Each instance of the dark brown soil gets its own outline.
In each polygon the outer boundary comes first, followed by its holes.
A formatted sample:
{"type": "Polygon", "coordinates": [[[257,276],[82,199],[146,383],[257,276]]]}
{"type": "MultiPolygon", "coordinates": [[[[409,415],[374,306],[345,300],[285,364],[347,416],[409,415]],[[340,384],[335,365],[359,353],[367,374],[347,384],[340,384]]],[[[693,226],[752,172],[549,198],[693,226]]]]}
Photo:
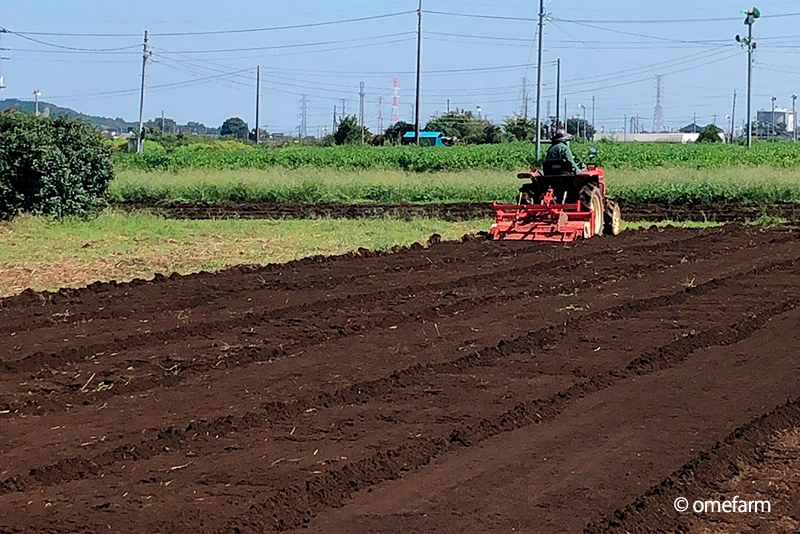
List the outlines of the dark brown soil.
{"type": "MultiPolygon", "coordinates": [[[[790,228],[760,229],[735,226],[696,231],[676,229],[642,231],[566,245],[472,241],[413,247],[393,254],[363,253],[263,267],[241,267],[214,274],[179,276],[43,294],[29,292],[0,302],[0,532],[266,532],[298,530],[323,533],[468,532],[686,532],[683,518],[663,507],[671,480],[686,480],[700,493],[705,483],[731,484],[731,457],[750,465],[756,450],[776,433],[798,426],[798,408],[785,400],[800,398],[800,262],[798,232],[790,228]],[[701,460],[705,468],[681,467],[701,460]]],[[[785,502],[797,502],[796,486],[785,486],[785,502]]]]}
{"type": "MultiPolygon", "coordinates": [[[[272,203],[208,204],[198,203],[172,203],[153,205],[138,203],[116,203],[115,207],[127,210],[146,209],[168,218],[185,219],[224,219],[229,218],[252,219],[289,219],[326,217],[349,218],[388,217],[409,220],[423,216],[433,217],[451,221],[459,221],[493,217],[491,205],[484,203],[416,204],[294,204],[272,203]]],[[[800,220],[800,205],[790,203],[765,206],[713,203],[663,205],[657,204],[622,204],[624,221],[698,221],[743,222],[757,219],[765,215],[795,221],[800,220]]]]}

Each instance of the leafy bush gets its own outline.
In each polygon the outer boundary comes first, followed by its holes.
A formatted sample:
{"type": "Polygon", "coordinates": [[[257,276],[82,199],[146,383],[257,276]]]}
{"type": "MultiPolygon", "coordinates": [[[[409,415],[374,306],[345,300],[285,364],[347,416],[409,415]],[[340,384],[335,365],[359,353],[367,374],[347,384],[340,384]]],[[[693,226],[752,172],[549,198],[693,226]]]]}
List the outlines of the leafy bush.
{"type": "Polygon", "coordinates": [[[61,117],[50,119],[12,111],[0,114],[0,218],[9,219],[22,212],[60,217],[74,215],[82,216],[93,212],[102,204],[109,182],[113,177],[113,167],[111,161],[112,150],[99,133],[86,123],[61,117]]]}

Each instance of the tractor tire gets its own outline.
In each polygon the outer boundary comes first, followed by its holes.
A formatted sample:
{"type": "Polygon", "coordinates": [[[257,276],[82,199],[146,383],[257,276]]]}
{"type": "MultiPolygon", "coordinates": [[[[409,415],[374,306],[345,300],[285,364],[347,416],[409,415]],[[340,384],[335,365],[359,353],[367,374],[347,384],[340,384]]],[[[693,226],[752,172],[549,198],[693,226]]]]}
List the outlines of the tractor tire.
{"type": "Polygon", "coordinates": [[[614,201],[607,201],[604,216],[604,235],[611,236],[618,236],[621,232],[621,226],[622,220],[620,206],[614,201]]]}
{"type": "Polygon", "coordinates": [[[599,187],[592,185],[585,185],[580,192],[579,199],[582,209],[586,211],[591,211],[593,215],[593,226],[595,236],[602,236],[604,229],[604,200],[599,187]]]}

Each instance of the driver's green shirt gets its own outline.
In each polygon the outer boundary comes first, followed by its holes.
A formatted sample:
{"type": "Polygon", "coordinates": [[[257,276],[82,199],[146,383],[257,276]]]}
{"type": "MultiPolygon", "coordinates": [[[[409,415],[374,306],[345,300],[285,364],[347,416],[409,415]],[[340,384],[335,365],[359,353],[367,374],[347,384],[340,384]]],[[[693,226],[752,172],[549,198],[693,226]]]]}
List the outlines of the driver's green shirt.
{"type": "Polygon", "coordinates": [[[570,147],[565,143],[560,142],[552,145],[552,147],[547,152],[545,160],[548,161],[566,161],[571,164],[573,173],[579,172],[579,168],[570,147]]]}

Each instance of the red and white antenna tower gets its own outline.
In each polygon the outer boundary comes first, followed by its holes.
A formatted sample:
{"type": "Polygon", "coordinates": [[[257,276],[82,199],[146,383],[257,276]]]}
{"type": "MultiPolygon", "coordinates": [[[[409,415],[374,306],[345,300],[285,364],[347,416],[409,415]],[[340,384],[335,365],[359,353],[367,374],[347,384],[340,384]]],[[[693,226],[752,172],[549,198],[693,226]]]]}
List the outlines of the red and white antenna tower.
{"type": "Polygon", "coordinates": [[[394,91],[392,107],[392,112],[391,125],[393,125],[400,121],[400,117],[399,115],[400,111],[399,106],[399,79],[394,77],[393,82],[393,89],[394,91]]]}

